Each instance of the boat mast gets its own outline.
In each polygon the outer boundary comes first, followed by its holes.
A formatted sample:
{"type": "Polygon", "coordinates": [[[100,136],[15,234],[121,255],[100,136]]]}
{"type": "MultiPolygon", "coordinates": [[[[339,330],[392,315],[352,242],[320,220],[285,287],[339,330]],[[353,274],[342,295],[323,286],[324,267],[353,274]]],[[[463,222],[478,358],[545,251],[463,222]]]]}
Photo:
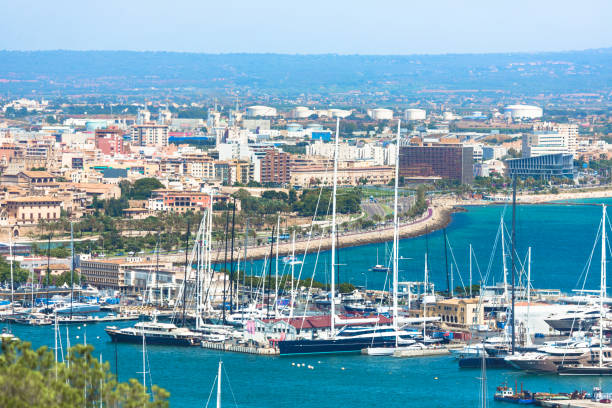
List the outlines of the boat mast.
{"type": "Polygon", "coordinates": [[[11,290],[11,314],[13,317],[15,313],[14,310],[14,278],[13,261],[14,263],[13,256],[13,246],[12,235],[13,233],[12,228],[9,232],[9,248],[10,264],[10,268],[11,290]]]}
{"type": "Polygon", "coordinates": [[[49,233],[48,238],[47,259],[47,269],[46,274],[47,272],[46,281],[46,288],[47,292],[46,299],[46,304],[47,312],[48,314],[49,304],[49,290],[50,270],[50,245],[51,233],[49,233]]]}
{"type": "Polygon", "coordinates": [[[228,240],[229,211],[226,209],[225,232],[224,236],[225,244],[224,266],[223,271],[223,286],[222,317],[223,325],[227,324],[226,323],[226,286],[227,264],[228,240]]]}
{"type": "Polygon", "coordinates": [[[274,295],[275,303],[274,309],[275,313],[275,316],[278,316],[278,292],[279,290],[278,285],[279,263],[279,252],[280,230],[280,211],[277,218],[277,224],[276,228],[277,234],[276,246],[275,267],[275,297],[274,295]]]}
{"type": "Polygon", "coordinates": [[[334,274],[336,242],[335,235],[336,237],[336,204],[337,182],[338,157],[339,141],[339,118],[337,118],[336,130],[334,146],[334,156],[333,179],[332,202],[332,214],[331,237],[331,266],[330,270],[331,279],[331,283],[330,287],[331,291],[331,301],[330,322],[331,336],[335,337],[335,278],[334,274]]]}
{"type": "MultiPolygon", "coordinates": [[[[395,333],[395,345],[398,346],[398,252],[399,238],[398,215],[398,197],[399,175],[399,161],[400,139],[400,127],[401,121],[398,120],[397,128],[396,145],[394,192],[394,207],[393,211],[394,217],[393,254],[393,326],[395,333]]],[[[410,303],[410,292],[408,298],[410,303]]]]}
{"type": "Polygon", "coordinates": [[[142,356],[143,376],[143,384],[146,394],[146,388],[147,390],[146,383],[146,363],[145,342],[145,338],[144,327],[141,328],[142,336],[142,356]]]}
{"type": "Polygon", "coordinates": [[[472,244],[469,244],[469,297],[472,298],[472,244]]]}
{"type": "Polygon", "coordinates": [[[184,271],[183,288],[182,311],[182,326],[185,327],[186,319],[185,312],[186,314],[186,302],[187,280],[187,275],[189,264],[188,258],[189,246],[190,227],[190,223],[188,219],[187,224],[186,240],[185,257],[185,266],[184,271]]]}
{"type": "Polygon", "coordinates": [[[70,320],[72,320],[73,316],[73,307],[74,285],[74,252],[73,229],[73,225],[72,220],[70,224],[71,246],[71,266],[70,270],[71,280],[71,286],[70,309],[70,320]]]}
{"type": "MultiPolygon", "coordinates": [[[[207,216],[206,241],[206,276],[204,280],[207,288],[211,288],[213,278],[212,261],[211,247],[212,245],[212,226],[213,204],[213,191],[211,190],[210,194],[210,198],[207,216]],[[206,282],[206,277],[210,277],[210,282],[206,282]]],[[[207,291],[207,296],[205,300],[207,306],[211,305],[210,304],[210,300],[207,291]]]]}
{"type": "Polygon", "coordinates": [[[511,283],[512,293],[511,292],[512,300],[512,311],[511,309],[512,325],[511,327],[512,331],[512,355],[515,351],[515,345],[516,341],[515,336],[515,328],[516,324],[515,319],[515,264],[516,238],[516,186],[517,181],[516,179],[516,174],[513,178],[513,196],[512,219],[512,225],[511,248],[511,265],[512,279],[511,283]]]}
{"type": "Polygon", "coordinates": [[[291,287],[290,314],[290,318],[294,317],[293,316],[294,302],[294,280],[295,258],[295,231],[294,229],[292,236],[292,245],[291,266],[291,287]]]}
{"type": "Polygon", "coordinates": [[[529,333],[529,320],[530,308],[531,276],[531,246],[528,249],[528,258],[527,281],[527,304],[526,323],[525,327],[526,339],[526,344],[531,344],[531,339],[529,333]]]}
{"type": "Polygon", "coordinates": [[[507,305],[508,297],[508,293],[507,270],[506,262],[505,243],[505,230],[504,228],[503,215],[500,220],[501,242],[502,257],[503,277],[503,284],[504,290],[503,297],[507,305]]]}
{"type": "Polygon", "coordinates": [[[444,249],[445,265],[446,271],[446,275],[447,291],[445,295],[450,296],[451,291],[450,286],[450,281],[448,264],[447,243],[446,228],[443,229],[444,249]]]}
{"type": "Polygon", "coordinates": [[[232,221],[231,243],[230,266],[230,274],[229,278],[230,282],[229,281],[230,287],[230,314],[233,313],[233,298],[234,290],[233,292],[234,272],[234,250],[235,228],[235,222],[236,200],[234,196],[233,200],[232,221]]]}
{"type": "Polygon", "coordinates": [[[217,380],[217,399],[216,408],[221,408],[221,385],[222,379],[221,381],[222,373],[222,361],[219,361],[218,371],[217,380]]]}
{"type": "Polygon", "coordinates": [[[599,330],[599,348],[600,346],[599,355],[599,367],[602,367],[603,363],[603,356],[602,358],[603,350],[602,351],[603,343],[603,326],[604,306],[603,304],[606,293],[606,227],[606,206],[604,203],[602,206],[602,213],[601,256],[601,274],[600,297],[600,307],[599,330]]]}
{"type": "MultiPolygon", "coordinates": [[[[269,264],[268,265],[269,269],[268,270],[268,292],[270,292],[270,286],[271,286],[270,278],[272,270],[272,262],[273,250],[275,234],[275,226],[273,226],[272,234],[272,238],[270,244],[270,252],[268,260],[269,264]]],[[[269,306],[270,300],[270,293],[269,293],[267,297],[266,298],[266,318],[269,319],[270,305],[269,306]]],[[[262,293],[265,298],[265,287],[262,293]]]]}

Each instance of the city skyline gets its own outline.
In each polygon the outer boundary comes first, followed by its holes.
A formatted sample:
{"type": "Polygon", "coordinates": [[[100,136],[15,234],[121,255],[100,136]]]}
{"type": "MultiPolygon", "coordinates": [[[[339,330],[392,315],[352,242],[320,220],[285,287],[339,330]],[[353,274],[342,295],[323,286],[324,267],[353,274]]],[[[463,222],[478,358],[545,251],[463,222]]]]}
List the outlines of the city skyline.
{"type": "Polygon", "coordinates": [[[36,8],[4,7],[5,14],[4,23],[0,29],[0,49],[13,50],[107,50],[170,51],[204,53],[242,53],[404,55],[419,54],[537,52],[606,48],[611,46],[612,29],[607,23],[612,13],[612,4],[603,0],[595,0],[579,3],[544,1],[534,3],[522,0],[502,4],[471,0],[467,5],[445,0],[423,3],[384,1],[373,5],[363,2],[337,2],[330,4],[316,0],[299,9],[295,5],[274,0],[262,0],[255,4],[238,1],[205,4],[194,1],[180,1],[170,5],[159,2],[130,2],[126,4],[116,0],[99,3],[85,3],[66,0],[50,3],[39,3],[36,8]]]}

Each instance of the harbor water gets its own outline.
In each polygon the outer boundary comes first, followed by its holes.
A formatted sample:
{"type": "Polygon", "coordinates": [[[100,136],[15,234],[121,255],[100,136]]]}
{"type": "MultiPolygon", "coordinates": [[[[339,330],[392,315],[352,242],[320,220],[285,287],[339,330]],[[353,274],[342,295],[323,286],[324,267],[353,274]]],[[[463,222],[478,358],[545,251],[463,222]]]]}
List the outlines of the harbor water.
{"type": "MultiPolygon", "coordinates": [[[[147,352],[150,376],[147,380],[168,390],[171,394],[171,407],[204,407],[211,392],[219,359],[223,359],[225,372],[223,392],[223,406],[256,407],[369,407],[383,404],[387,407],[473,407],[478,405],[481,370],[460,369],[452,356],[412,358],[376,357],[357,355],[292,356],[284,357],[226,353],[198,348],[148,346],[147,352]]],[[[523,257],[528,247],[532,247],[532,275],[535,288],[557,288],[567,291],[575,288],[592,249],[602,210],[595,206],[559,205],[527,205],[517,207],[517,252],[523,257]]],[[[483,275],[486,269],[502,211],[506,211],[506,224],[510,228],[511,208],[502,206],[470,207],[467,212],[455,214],[446,232],[464,280],[467,284],[468,244],[472,243],[483,275]]],[[[111,343],[104,331],[105,324],[93,324],[86,326],[69,326],[70,343],[92,343],[96,355],[101,354],[123,382],[129,378],[142,378],[142,347],[137,345],[111,343]]],[[[513,387],[516,381],[530,391],[570,392],[579,389],[591,390],[593,386],[601,386],[606,392],[611,390],[612,380],[595,377],[559,377],[555,375],[532,375],[505,369],[490,369],[487,373],[490,406],[504,406],[493,401],[494,388],[504,382],[513,387]]],[[[421,280],[426,241],[429,248],[431,276],[439,289],[445,287],[444,250],[442,231],[437,231],[426,237],[402,240],[400,250],[402,258],[400,280],[421,280]]],[[[368,280],[368,288],[383,288],[386,275],[367,271],[376,261],[376,248],[381,259],[385,244],[340,249],[341,279],[361,286],[368,280]]],[[[43,345],[54,347],[53,327],[12,326],[14,334],[38,347],[43,345]]],[[[586,287],[595,288],[599,283],[598,260],[594,256],[586,287]]],[[[315,278],[325,280],[325,262],[329,262],[328,253],[321,253],[315,278]]],[[[309,255],[305,263],[303,277],[311,276],[315,255],[309,255]]],[[[492,263],[497,279],[501,278],[500,250],[492,263]]],[[[253,262],[254,270],[261,269],[261,261],[253,262]]],[[[62,327],[63,344],[66,344],[66,327],[62,327]]],[[[134,323],[124,322],[117,325],[124,327],[134,323]]],[[[456,276],[455,285],[461,285],[456,276]]]]}

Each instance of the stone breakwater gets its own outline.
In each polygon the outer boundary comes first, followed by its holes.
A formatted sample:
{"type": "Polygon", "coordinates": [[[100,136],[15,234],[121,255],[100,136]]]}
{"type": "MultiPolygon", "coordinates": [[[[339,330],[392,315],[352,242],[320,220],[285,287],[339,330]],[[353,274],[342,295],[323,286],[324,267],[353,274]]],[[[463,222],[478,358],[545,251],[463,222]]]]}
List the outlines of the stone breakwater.
{"type": "MultiPolygon", "coordinates": [[[[411,222],[401,223],[400,228],[400,238],[409,238],[423,235],[430,232],[444,228],[451,222],[453,212],[465,211],[462,207],[439,205],[434,203],[421,217],[411,222]]],[[[337,246],[341,248],[350,247],[389,241],[393,239],[393,226],[387,226],[376,230],[340,234],[338,238],[337,246]]],[[[307,248],[309,254],[320,250],[327,250],[331,248],[331,240],[329,236],[322,237],[315,237],[309,241],[295,241],[295,255],[302,255],[307,248]]],[[[261,259],[270,254],[270,244],[247,248],[247,259],[261,259]]],[[[279,243],[278,252],[284,256],[292,253],[291,242],[279,243]]],[[[217,251],[212,254],[213,260],[222,262],[224,258],[224,251],[217,251]]],[[[234,252],[234,259],[244,258],[244,248],[236,248],[234,252]]],[[[180,262],[184,259],[171,259],[176,262],[180,262]]],[[[276,245],[274,245],[273,254],[276,255],[276,245]]],[[[230,256],[228,253],[228,261],[230,256]]]]}

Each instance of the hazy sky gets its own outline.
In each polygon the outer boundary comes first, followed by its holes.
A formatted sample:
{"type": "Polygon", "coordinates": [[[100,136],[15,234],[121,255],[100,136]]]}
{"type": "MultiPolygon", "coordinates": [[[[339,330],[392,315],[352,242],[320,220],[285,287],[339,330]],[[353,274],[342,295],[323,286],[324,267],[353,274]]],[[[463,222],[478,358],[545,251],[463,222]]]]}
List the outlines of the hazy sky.
{"type": "Polygon", "coordinates": [[[0,30],[0,49],[21,50],[71,49],[78,50],[156,50],[218,53],[237,52],[376,54],[446,53],[569,50],[612,46],[612,0],[351,0],[219,0],[41,0],[29,2],[0,0],[1,19],[0,30]]]}

